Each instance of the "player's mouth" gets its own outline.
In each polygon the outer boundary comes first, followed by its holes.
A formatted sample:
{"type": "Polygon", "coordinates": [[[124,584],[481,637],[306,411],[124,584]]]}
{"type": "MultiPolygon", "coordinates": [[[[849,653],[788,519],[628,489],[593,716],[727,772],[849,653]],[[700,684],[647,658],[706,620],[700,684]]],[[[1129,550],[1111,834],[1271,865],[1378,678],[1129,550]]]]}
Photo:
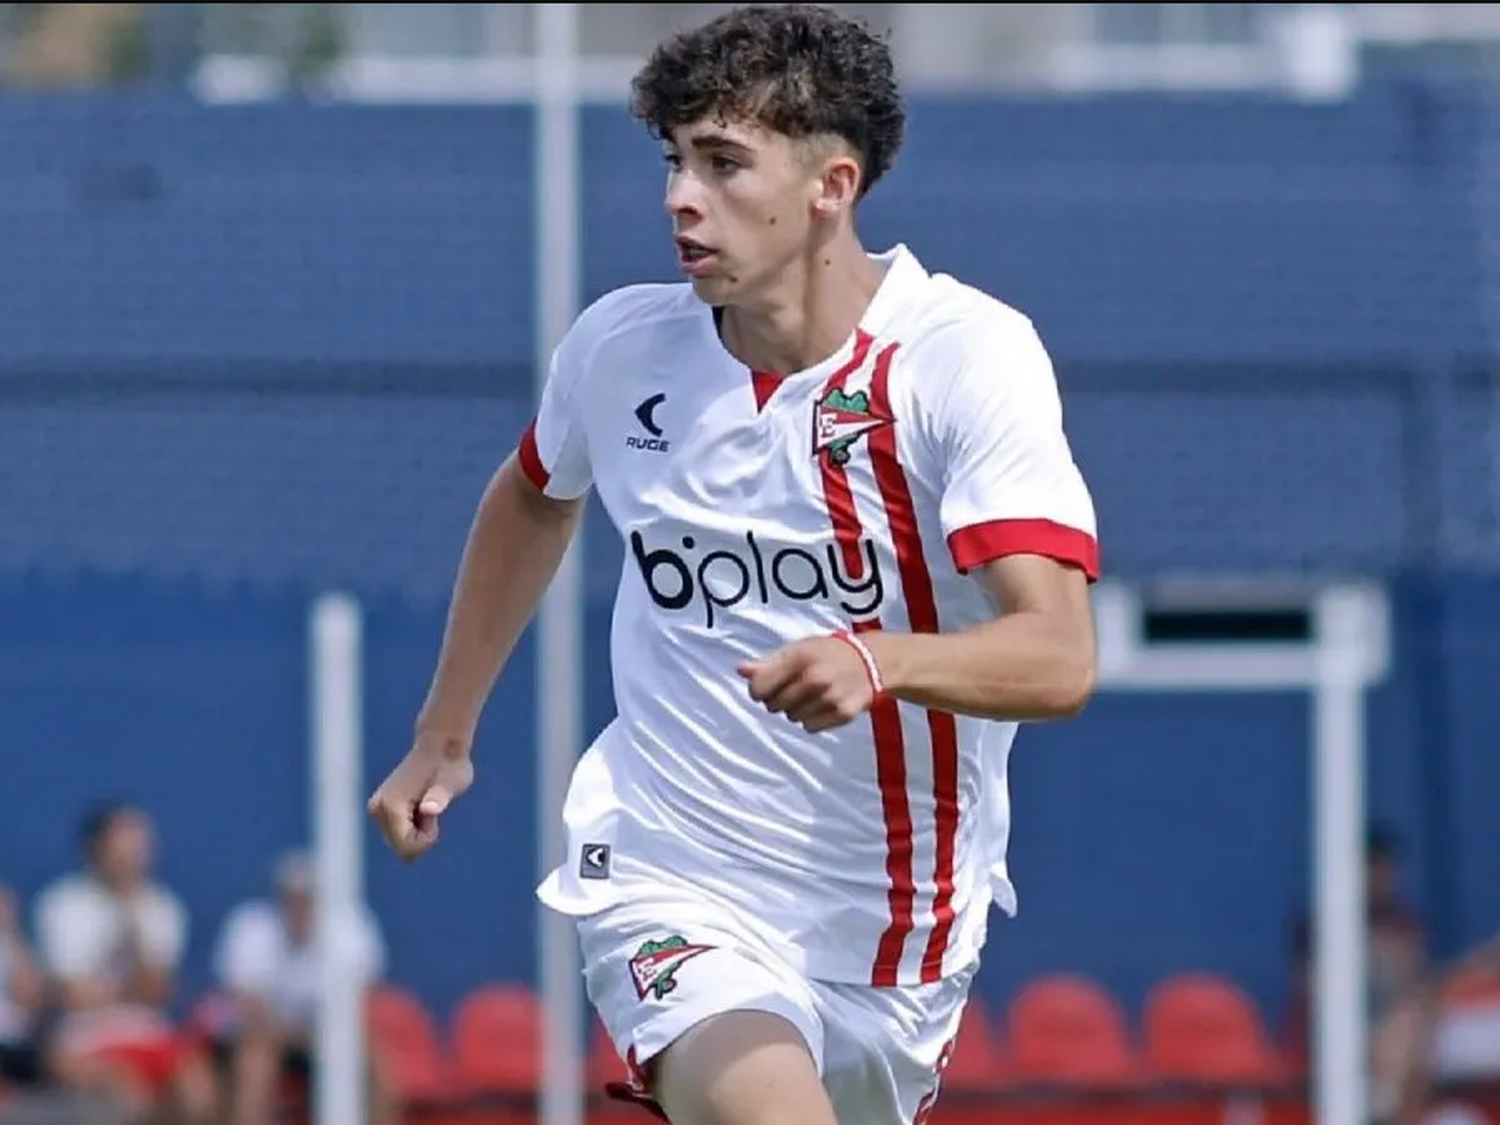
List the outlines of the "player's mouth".
{"type": "Polygon", "coordinates": [[[680,268],[690,276],[698,276],[708,270],[717,261],[717,251],[693,239],[679,236],[675,241],[680,268]]]}

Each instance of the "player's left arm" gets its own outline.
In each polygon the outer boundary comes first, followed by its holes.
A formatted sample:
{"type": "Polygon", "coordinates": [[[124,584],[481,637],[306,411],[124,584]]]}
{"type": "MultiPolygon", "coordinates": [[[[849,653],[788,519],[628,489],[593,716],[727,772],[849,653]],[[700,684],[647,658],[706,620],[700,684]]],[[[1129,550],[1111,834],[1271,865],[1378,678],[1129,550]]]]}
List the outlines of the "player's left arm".
{"type": "Polygon", "coordinates": [[[1099,573],[1094,505],[1064,434],[1060,401],[1050,358],[1029,321],[996,317],[965,331],[944,376],[929,375],[914,447],[926,451],[952,565],[982,584],[995,602],[995,618],[972,628],[951,632],[871,630],[803,640],[742,668],[753,698],[813,732],[838,726],[871,706],[880,694],[939,710],[1001,720],[1032,720],[1076,716],[1094,689],[1096,648],[1088,585],[1099,573]]]}
{"type": "Polygon", "coordinates": [[[976,575],[1002,607],[996,619],[973,628],[949,634],[870,633],[863,636],[886,692],[897,698],[930,708],[1001,720],[1039,720],[1074,716],[1084,708],[1094,690],[1096,646],[1086,574],[1075,566],[1043,555],[1015,554],[986,562],[976,575]]]}
{"type": "Polygon", "coordinates": [[[811,638],[780,649],[767,659],[746,664],[739,671],[749,682],[751,697],[813,733],[843,725],[869,708],[880,694],[943,711],[1013,722],[1071,717],[1082,711],[1094,689],[1096,646],[1085,571],[1046,555],[1016,554],[985,562],[977,577],[993,594],[1002,610],[994,620],[966,630],[945,634],[876,631],[811,638]]]}

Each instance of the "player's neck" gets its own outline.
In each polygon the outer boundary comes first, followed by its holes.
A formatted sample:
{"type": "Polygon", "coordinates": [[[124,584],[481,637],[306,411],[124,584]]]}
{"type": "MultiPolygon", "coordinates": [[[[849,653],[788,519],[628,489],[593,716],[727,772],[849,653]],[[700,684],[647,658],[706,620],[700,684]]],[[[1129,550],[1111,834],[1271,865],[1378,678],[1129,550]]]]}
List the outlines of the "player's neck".
{"type": "Polygon", "coordinates": [[[868,308],[883,279],[887,267],[871,258],[852,236],[815,249],[789,273],[777,290],[751,305],[725,308],[721,331],[725,347],[751,369],[786,374],[810,368],[832,356],[850,338],[868,308]]]}

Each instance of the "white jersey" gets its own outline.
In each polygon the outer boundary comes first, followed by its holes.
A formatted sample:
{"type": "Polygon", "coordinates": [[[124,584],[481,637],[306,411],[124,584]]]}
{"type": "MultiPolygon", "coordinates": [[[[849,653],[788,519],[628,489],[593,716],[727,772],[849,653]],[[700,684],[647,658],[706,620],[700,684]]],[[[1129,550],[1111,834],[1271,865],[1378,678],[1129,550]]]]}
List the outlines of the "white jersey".
{"type": "Polygon", "coordinates": [[[631,886],[677,884],[711,896],[772,936],[791,965],[811,979],[890,986],[931,982],[971,965],[983,944],[989,904],[1016,908],[1004,861],[1010,822],[1006,764],[1016,725],[969,718],[882,698],[864,718],[815,735],[754,703],[736,667],[794,641],[839,630],[956,631],[991,620],[997,608],[970,570],[1018,552],[1051,556],[1097,576],[1094,506],[1067,444],[1051,362],[1030,320],[947,275],[929,275],[904,246],[880,256],[888,272],[853,337],[823,363],[780,379],[749,371],[722,347],[713,312],[685,285],[638,285],[610,292],[582,314],[556,353],[537,417],[520,442],[518,463],[546,496],[571,499],[594,487],[624,541],[625,554],[610,647],[617,716],[578,763],[565,807],[569,857],[538,890],[549,907],[582,916],[630,897],[631,886]]]}

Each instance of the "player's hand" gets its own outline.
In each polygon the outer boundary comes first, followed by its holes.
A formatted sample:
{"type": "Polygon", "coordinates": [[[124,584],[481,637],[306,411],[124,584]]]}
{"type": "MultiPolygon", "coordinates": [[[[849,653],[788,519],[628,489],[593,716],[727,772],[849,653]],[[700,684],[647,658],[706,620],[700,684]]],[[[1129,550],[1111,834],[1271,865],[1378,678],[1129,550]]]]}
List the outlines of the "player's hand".
{"type": "Polygon", "coordinates": [[[390,847],[404,861],[413,861],[432,847],[439,837],[439,820],[452,801],[463,794],[473,782],[474,773],[468,746],[454,746],[451,741],[434,735],[419,735],[413,747],[370,798],[366,809],[379,825],[390,847]]]}
{"type": "Polygon", "coordinates": [[[795,642],[763,658],[740,665],[738,671],[749,683],[750,696],[773,713],[780,713],[812,734],[845,725],[870,708],[876,697],[876,684],[858,647],[841,636],[823,636],[795,642]]]}

